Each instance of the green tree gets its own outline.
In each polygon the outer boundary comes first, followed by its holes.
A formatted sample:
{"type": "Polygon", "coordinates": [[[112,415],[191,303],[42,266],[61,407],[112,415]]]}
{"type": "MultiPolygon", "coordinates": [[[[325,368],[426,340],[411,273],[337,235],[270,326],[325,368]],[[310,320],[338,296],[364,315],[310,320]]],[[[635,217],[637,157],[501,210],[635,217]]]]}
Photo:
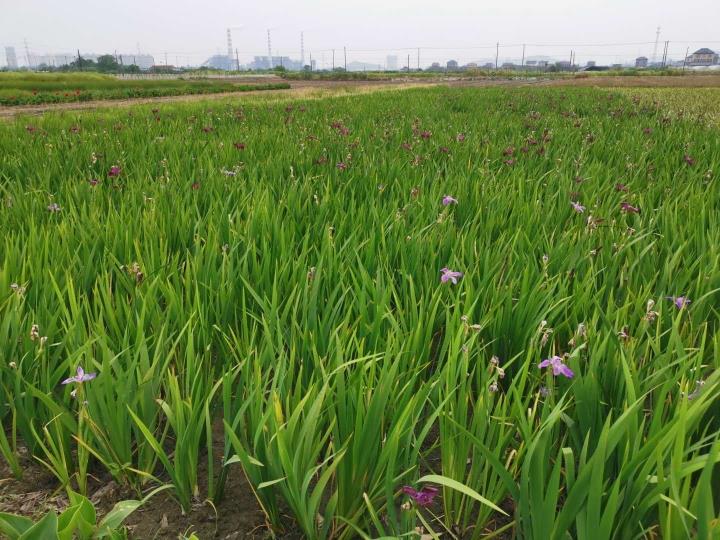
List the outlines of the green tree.
{"type": "Polygon", "coordinates": [[[114,56],[109,54],[98,57],[97,61],[97,65],[98,71],[105,72],[114,72],[118,71],[119,65],[114,56]]]}
{"type": "Polygon", "coordinates": [[[77,59],[69,64],[73,71],[78,70],[82,71],[85,70],[93,70],[97,68],[96,64],[93,60],[82,58],[80,55],[77,59]]]}

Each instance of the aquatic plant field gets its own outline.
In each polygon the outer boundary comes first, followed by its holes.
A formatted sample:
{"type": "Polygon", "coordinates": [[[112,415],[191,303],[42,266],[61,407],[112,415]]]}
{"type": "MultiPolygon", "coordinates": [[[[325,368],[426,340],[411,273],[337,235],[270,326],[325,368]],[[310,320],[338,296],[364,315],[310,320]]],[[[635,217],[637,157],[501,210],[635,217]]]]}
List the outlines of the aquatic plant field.
{"type": "Polygon", "coordinates": [[[281,82],[258,83],[256,79],[246,83],[240,79],[232,81],[213,79],[151,79],[147,80],[123,79],[108,75],[75,73],[68,74],[0,73],[0,106],[34,105],[45,104],[83,102],[101,100],[119,100],[171,96],[209,94],[228,92],[244,92],[258,90],[288,89],[291,85],[281,82]]]}
{"type": "MultiPolygon", "coordinates": [[[[168,497],[181,514],[220,506],[231,478],[244,483],[264,536],[333,539],[396,537],[565,539],[720,538],[720,186],[720,130],[705,109],[720,106],[717,89],[683,89],[683,96],[709,105],[677,115],[665,100],[606,89],[436,87],[309,100],[253,98],[24,118],[0,124],[0,468],[14,479],[42,467],[73,509],[110,482],[128,499],[168,497]]],[[[93,532],[76,524],[79,538],[134,535],[117,520],[93,532]]],[[[10,537],[38,521],[0,513],[0,530],[10,537]]],[[[221,537],[171,528],[173,537],[221,537]]],[[[216,521],[233,525],[239,516],[219,511],[216,521]]]]}

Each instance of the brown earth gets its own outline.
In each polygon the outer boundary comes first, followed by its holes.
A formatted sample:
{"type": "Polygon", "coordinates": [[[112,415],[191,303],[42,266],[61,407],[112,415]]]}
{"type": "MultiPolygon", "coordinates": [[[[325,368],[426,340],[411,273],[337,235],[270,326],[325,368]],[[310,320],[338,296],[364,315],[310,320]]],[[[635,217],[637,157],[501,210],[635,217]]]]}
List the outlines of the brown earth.
{"type": "Polygon", "coordinates": [[[705,88],[720,87],[720,74],[706,74],[701,75],[675,76],[592,76],[549,80],[542,82],[545,86],[550,86],[609,87],[662,88],[672,87],[691,88],[705,88]]]}
{"type": "MultiPolygon", "coordinates": [[[[273,537],[265,523],[264,516],[239,465],[233,465],[229,472],[223,498],[216,505],[200,501],[187,513],[183,514],[179,505],[169,494],[169,490],[157,494],[130,516],[125,523],[134,539],[172,540],[195,533],[201,540],[218,539],[234,540],[245,539],[264,539],[273,537]]],[[[67,494],[59,486],[56,478],[39,463],[28,458],[25,452],[21,451],[21,463],[23,467],[23,479],[15,479],[4,462],[0,459],[0,511],[27,516],[36,520],[49,511],[62,512],[68,505],[67,494]]],[[[99,519],[120,500],[140,498],[136,493],[120,487],[103,472],[101,476],[91,476],[88,487],[89,497],[95,506],[99,519]]],[[[215,424],[213,452],[217,470],[221,461],[223,450],[222,423],[215,424]]],[[[201,456],[198,473],[200,494],[207,493],[208,472],[206,456],[201,456]]],[[[283,534],[275,533],[274,538],[297,539],[303,537],[296,531],[289,530],[283,534]]],[[[290,525],[293,519],[286,519],[290,525]]]]}

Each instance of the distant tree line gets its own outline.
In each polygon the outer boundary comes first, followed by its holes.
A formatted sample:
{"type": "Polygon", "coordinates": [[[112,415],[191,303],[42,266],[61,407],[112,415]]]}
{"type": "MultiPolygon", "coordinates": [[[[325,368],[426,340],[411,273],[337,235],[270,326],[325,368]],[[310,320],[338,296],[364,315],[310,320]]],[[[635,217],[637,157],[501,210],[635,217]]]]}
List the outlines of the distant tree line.
{"type": "MultiPolygon", "coordinates": [[[[95,60],[84,58],[80,55],[71,62],[58,66],[41,63],[31,69],[35,71],[60,72],[67,72],[82,71],[104,73],[126,73],[131,74],[136,73],[140,73],[141,69],[136,64],[123,64],[119,63],[114,55],[108,54],[100,56],[95,60]]],[[[7,67],[0,70],[1,71],[7,71],[7,67]]],[[[27,70],[27,68],[21,68],[21,70],[27,70]]]]}

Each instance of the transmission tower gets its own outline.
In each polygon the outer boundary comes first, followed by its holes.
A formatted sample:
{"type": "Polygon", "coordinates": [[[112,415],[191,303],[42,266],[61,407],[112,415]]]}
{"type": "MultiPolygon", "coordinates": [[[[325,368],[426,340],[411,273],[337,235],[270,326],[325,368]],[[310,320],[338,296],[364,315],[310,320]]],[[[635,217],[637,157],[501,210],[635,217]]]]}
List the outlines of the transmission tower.
{"type": "Polygon", "coordinates": [[[653,54],[652,59],[653,64],[656,63],[657,59],[657,52],[661,28],[658,25],[656,32],[656,38],[654,46],[653,54]]]}
{"type": "Polygon", "coordinates": [[[300,54],[301,68],[305,66],[304,57],[304,36],[302,31],[301,30],[300,37],[300,54]]]}
{"type": "Polygon", "coordinates": [[[233,64],[233,50],[232,41],[231,28],[227,28],[227,50],[228,66],[231,68],[233,64]]]}

